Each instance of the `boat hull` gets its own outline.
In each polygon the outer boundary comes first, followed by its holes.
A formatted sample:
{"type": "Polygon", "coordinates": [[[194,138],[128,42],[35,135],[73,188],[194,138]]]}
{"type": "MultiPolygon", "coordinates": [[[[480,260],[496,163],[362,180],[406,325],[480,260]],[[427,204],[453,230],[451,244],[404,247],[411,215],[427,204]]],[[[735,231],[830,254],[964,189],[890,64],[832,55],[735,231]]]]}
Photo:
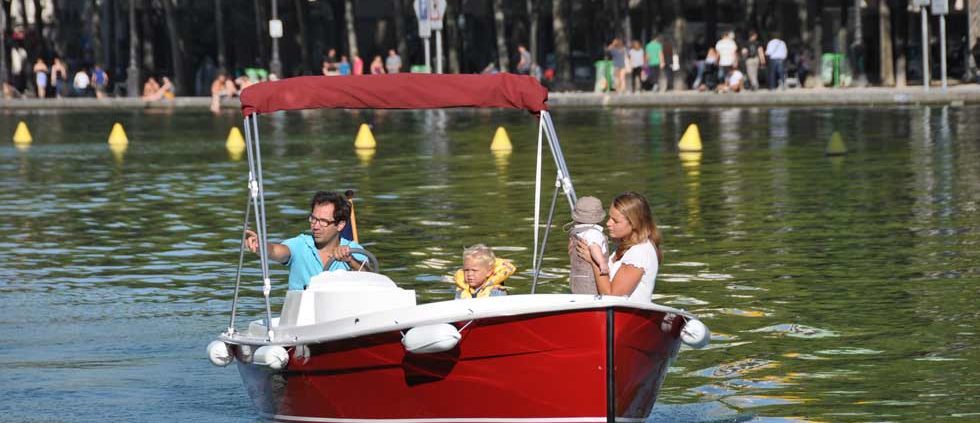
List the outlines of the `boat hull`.
{"type": "Polygon", "coordinates": [[[232,350],[251,400],[264,418],[276,421],[337,422],[377,421],[516,422],[576,422],[643,421],[649,415],[671,361],[679,347],[679,333],[684,320],[669,312],[625,307],[610,307],[479,319],[455,324],[463,336],[458,345],[450,351],[430,354],[408,354],[401,343],[401,332],[393,331],[354,338],[287,348],[289,359],[286,369],[277,371],[248,362],[255,346],[233,345],[232,350]]]}

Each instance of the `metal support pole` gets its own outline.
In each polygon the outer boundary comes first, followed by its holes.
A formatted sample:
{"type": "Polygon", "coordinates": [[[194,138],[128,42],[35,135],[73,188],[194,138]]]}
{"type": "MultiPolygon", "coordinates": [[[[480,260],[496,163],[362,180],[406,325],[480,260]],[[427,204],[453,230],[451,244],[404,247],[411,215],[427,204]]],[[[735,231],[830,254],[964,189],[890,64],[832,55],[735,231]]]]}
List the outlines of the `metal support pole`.
{"type": "Polygon", "coordinates": [[[271,290],[271,282],[269,276],[267,241],[263,184],[261,166],[261,157],[259,145],[257,115],[253,114],[246,117],[245,121],[247,153],[249,157],[250,177],[250,194],[254,200],[253,205],[255,209],[256,229],[263,284],[263,292],[266,308],[266,324],[268,340],[273,341],[274,335],[271,326],[271,307],[269,297],[271,290]]]}
{"type": "Polygon", "coordinates": [[[946,28],[945,15],[939,15],[940,23],[940,46],[941,74],[942,88],[944,91],[947,87],[947,72],[946,49],[946,28]]]}
{"type": "Polygon", "coordinates": [[[555,186],[548,217],[541,245],[540,254],[535,259],[533,273],[531,294],[535,294],[537,282],[540,274],[540,267],[543,260],[545,250],[552,223],[557,201],[558,192],[561,187],[561,179],[559,175],[555,182],[555,186]]]}
{"type": "Polygon", "coordinates": [[[430,73],[432,72],[431,67],[431,56],[430,39],[427,37],[423,38],[424,42],[424,47],[425,63],[426,71],[430,73]]]}
{"type": "Polygon", "coordinates": [[[243,222],[243,228],[238,269],[236,273],[236,280],[230,320],[227,332],[228,335],[232,335],[235,331],[235,320],[237,312],[237,303],[240,291],[241,273],[244,262],[244,254],[246,247],[246,231],[248,228],[248,222],[250,215],[250,209],[252,205],[252,198],[250,192],[247,196],[247,204],[245,210],[245,214],[243,222]]]}
{"type": "Polygon", "coordinates": [[[435,31],[436,47],[436,73],[441,74],[443,73],[443,64],[442,41],[441,30],[435,31]]]}
{"type": "Polygon", "coordinates": [[[929,44],[928,23],[928,19],[926,7],[922,6],[920,9],[921,16],[922,46],[922,62],[923,86],[925,91],[929,91],[930,81],[929,58],[929,44]]]}
{"type": "MultiPolygon", "coordinates": [[[[279,50],[278,37],[272,37],[272,46],[270,66],[270,71],[280,78],[282,78],[282,66],[279,55],[279,50]]],[[[277,0],[272,0],[271,15],[271,20],[278,20],[277,0]]]]}

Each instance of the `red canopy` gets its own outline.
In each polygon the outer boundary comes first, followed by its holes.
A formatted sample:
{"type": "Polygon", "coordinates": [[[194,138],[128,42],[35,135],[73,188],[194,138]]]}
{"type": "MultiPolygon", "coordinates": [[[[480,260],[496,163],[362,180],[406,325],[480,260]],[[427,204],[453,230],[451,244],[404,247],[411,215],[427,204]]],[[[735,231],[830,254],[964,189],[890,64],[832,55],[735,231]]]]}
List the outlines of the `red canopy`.
{"type": "Polygon", "coordinates": [[[525,109],[535,114],[547,109],[547,90],[531,77],[504,73],[491,75],[464,75],[416,74],[403,73],[387,75],[323,76],[306,76],[260,83],[249,87],[242,91],[240,98],[244,115],[289,110],[324,108],[375,109],[423,109],[465,107],[525,109]]]}

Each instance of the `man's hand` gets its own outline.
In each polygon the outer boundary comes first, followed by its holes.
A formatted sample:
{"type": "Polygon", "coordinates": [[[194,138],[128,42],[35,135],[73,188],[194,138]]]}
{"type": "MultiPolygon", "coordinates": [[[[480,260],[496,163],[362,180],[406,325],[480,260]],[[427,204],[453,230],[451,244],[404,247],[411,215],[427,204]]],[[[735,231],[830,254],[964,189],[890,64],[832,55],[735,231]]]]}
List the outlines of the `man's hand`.
{"type": "Polygon", "coordinates": [[[339,246],[335,248],[331,256],[336,260],[345,262],[349,263],[352,257],[350,253],[350,247],[346,246],[339,246]]]}
{"type": "Polygon", "coordinates": [[[258,252],[258,236],[254,231],[245,229],[246,236],[245,241],[246,246],[251,252],[256,253],[258,252]]]}

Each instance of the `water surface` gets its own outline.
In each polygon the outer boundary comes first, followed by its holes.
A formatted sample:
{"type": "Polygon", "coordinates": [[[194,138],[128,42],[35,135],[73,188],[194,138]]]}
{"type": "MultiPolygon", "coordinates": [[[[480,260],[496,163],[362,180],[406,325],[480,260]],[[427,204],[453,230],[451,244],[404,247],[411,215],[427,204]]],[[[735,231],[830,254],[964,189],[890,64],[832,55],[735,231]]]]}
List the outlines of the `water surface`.
{"type": "MultiPolygon", "coordinates": [[[[624,189],[639,191],[650,199],[664,238],[665,260],[655,291],[656,301],[698,313],[715,334],[708,350],[682,352],[671,368],[654,416],[654,421],[980,421],[980,362],[977,307],[980,290],[980,106],[954,107],[666,110],[661,109],[555,110],[554,118],[579,195],[596,195],[606,203],[624,189]],[[678,154],[675,144],[690,123],[698,123],[705,147],[702,154],[678,154]],[[845,157],[825,157],[823,148],[836,130],[851,150],[845,157]]],[[[239,116],[153,110],[144,112],[4,112],[0,133],[12,134],[17,121],[26,120],[36,140],[28,147],[0,146],[0,338],[0,415],[8,421],[256,421],[236,370],[213,368],[203,349],[228,323],[245,201],[247,165],[223,146],[230,126],[242,124],[239,116]],[[115,121],[124,123],[131,142],[124,151],[110,151],[105,140],[115,121]]],[[[359,236],[397,283],[418,292],[421,301],[438,301],[452,296],[449,278],[464,246],[483,241],[517,264],[521,272],[508,281],[514,292],[529,292],[536,122],[526,112],[504,111],[366,112],[331,111],[269,115],[260,120],[270,239],[279,240],[305,231],[309,197],[315,189],[356,189],[359,236]],[[353,154],[353,137],[360,122],[372,123],[379,147],[369,158],[353,154]],[[495,129],[505,125],[515,145],[511,155],[494,156],[487,150],[495,129]]],[[[549,242],[540,292],[567,292],[565,240],[560,230],[549,242]]],[[[256,262],[249,256],[241,322],[263,314],[256,262]]],[[[285,268],[274,266],[276,308],[286,287],[285,268]]],[[[550,199],[553,165],[546,161],[545,197],[550,199]]],[[[569,221],[567,206],[559,202],[557,225],[569,221]]]]}

